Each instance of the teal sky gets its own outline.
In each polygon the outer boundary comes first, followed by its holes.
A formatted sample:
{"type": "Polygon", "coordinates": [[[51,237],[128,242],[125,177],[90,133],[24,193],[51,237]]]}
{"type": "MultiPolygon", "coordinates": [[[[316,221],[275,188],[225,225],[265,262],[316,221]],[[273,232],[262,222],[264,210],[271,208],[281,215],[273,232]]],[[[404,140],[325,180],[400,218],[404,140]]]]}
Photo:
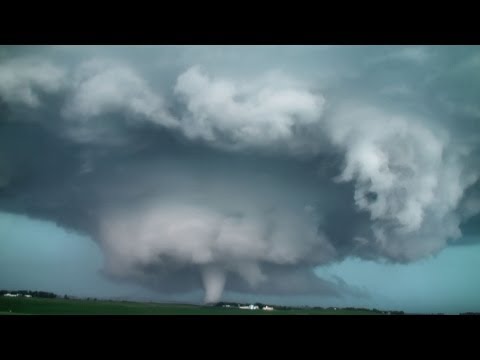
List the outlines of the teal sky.
{"type": "Polygon", "coordinates": [[[105,278],[101,273],[103,262],[103,256],[97,244],[89,238],[65,230],[50,222],[30,219],[24,216],[9,214],[0,212],[0,289],[25,289],[51,291],[61,295],[65,294],[89,297],[148,296],[152,293],[137,286],[113,283],[105,278]]]}
{"type": "Polygon", "coordinates": [[[415,312],[437,312],[452,313],[473,311],[478,312],[480,308],[480,282],[478,276],[478,265],[480,261],[480,245],[470,245],[468,246],[455,246],[447,248],[439,254],[407,265],[397,264],[383,264],[351,258],[341,263],[322,268],[315,269],[319,275],[330,276],[339,276],[349,284],[366,289],[374,300],[364,302],[375,306],[415,312]]]}
{"type": "MultiPolygon", "coordinates": [[[[412,312],[442,313],[454,313],[480,310],[480,282],[477,275],[480,261],[480,245],[452,246],[437,255],[408,265],[383,264],[351,258],[337,264],[316,269],[316,273],[326,278],[340,277],[350,285],[367,291],[370,296],[364,299],[354,298],[297,297],[285,298],[270,297],[263,300],[289,304],[302,303],[309,305],[332,306],[363,306],[412,312]]],[[[120,284],[111,282],[102,275],[103,256],[97,244],[90,239],[75,233],[66,231],[50,222],[30,219],[24,216],[0,213],[0,288],[11,289],[32,289],[50,291],[80,296],[103,297],[126,297],[151,298],[166,301],[173,299],[180,301],[199,301],[202,295],[197,292],[180,296],[158,294],[133,284],[120,284]]],[[[240,294],[226,294],[227,299],[239,299],[240,294]]],[[[252,301],[259,300],[256,296],[243,296],[244,300],[252,301]]]]}

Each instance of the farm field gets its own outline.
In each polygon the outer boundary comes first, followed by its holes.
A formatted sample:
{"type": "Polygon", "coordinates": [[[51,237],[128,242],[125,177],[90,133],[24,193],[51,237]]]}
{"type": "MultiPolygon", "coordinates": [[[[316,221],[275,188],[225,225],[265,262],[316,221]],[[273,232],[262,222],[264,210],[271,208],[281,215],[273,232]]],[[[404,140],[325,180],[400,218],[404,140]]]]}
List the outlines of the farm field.
{"type": "Polygon", "coordinates": [[[0,297],[0,315],[17,315],[21,314],[44,315],[374,315],[379,314],[373,311],[364,310],[330,309],[299,309],[266,311],[260,310],[250,310],[234,308],[228,308],[187,304],[169,304],[119,301],[97,300],[68,299],[58,298],[54,299],[38,298],[30,298],[20,297],[14,298],[0,297]]]}

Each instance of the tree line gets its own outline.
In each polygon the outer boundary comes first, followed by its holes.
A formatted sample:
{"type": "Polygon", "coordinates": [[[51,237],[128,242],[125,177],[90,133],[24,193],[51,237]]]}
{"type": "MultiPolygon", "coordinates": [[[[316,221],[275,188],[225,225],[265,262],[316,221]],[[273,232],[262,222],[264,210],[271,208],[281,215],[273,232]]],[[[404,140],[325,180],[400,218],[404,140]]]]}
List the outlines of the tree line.
{"type": "Polygon", "coordinates": [[[27,295],[31,295],[32,297],[45,298],[55,298],[59,297],[55,294],[50,292],[42,291],[19,290],[14,291],[4,290],[0,290],[0,296],[3,296],[8,293],[15,294],[19,294],[23,296],[27,295]]]}
{"type": "MultiPolygon", "coordinates": [[[[275,310],[299,310],[303,309],[322,310],[339,310],[362,311],[367,311],[375,313],[393,315],[404,315],[404,311],[384,311],[376,309],[360,308],[350,307],[342,308],[338,308],[330,307],[326,308],[317,306],[312,307],[308,306],[300,306],[302,307],[294,306],[288,306],[274,305],[275,310]]],[[[227,302],[217,302],[212,306],[221,307],[228,305],[232,307],[247,306],[251,304],[249,303],[227,302]]],[[[259,307],[260,309],[267,305],[262,303],[257,302],[253,304],[259,307]]]]}

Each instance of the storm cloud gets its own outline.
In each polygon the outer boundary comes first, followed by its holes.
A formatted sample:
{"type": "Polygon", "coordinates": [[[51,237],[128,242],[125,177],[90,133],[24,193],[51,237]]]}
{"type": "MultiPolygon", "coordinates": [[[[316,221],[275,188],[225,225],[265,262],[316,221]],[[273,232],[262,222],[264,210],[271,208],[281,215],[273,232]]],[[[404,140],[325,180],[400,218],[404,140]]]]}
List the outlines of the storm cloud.
{"type": "Polygon", "coordinates": [[[362,295],[360,289],[316,277],[312,268],[352,257],[394,262],[410,262],[433,255],[460,239],[480,211],[479,166],[480,135],[478,97],[480,86],[480,50],[476,47],[267,47],[158,47],[6,47],[0,62],[0,210],[56,222],[64,228],[89,235],[103,249],[106,275],[115,280],[136,282],[163,292],[181,292],[204,287],[206,302],[219,300],[224,289],[261,294],[285,294],[362,295]]]}

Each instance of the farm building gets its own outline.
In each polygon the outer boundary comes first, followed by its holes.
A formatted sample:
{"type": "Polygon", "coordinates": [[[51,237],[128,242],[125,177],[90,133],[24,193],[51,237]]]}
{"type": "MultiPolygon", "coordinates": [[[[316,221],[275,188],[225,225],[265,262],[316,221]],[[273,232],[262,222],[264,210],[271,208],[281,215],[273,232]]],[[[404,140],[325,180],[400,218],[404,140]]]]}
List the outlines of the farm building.
{"type": "Polygon", "coordinates": [[[244,306],[239,306],[240,309],[258,310],[260,308],[256,305],[250,304],[252,305],[244,306]]]}

